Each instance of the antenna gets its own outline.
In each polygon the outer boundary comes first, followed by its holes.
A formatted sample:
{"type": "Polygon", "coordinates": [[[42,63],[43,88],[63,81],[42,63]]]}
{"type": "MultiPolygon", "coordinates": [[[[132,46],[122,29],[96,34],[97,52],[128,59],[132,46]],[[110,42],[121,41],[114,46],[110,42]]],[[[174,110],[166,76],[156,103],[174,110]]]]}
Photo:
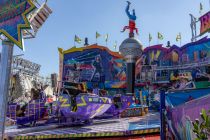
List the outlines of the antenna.
{"type": "Polygon", "coordinates": [[[198,36],[197,37],[197,33],[196,28],[197,30],[196,25],[197,21],[195,17],[191,14],[189,14],[191,18],[191,22],[190,27],[191,27],[192,35],[191,41],[194,42],[196,41],[198,36]]]}

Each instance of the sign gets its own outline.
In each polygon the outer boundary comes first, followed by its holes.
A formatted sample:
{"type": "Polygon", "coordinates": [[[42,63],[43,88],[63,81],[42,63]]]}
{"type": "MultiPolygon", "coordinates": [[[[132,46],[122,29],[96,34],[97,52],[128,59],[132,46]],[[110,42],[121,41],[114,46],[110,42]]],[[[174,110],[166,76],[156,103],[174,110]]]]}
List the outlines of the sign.
{"type": "Polygon", "coordinates": [[[200,27],[200,33],[201,35],[207,32],[210,32],[210,11],[206,13],[206,14],[199,18],[201,26],[200,27]]]}
{"type": "Polygon", "coordinates": [[[21,30],[24,29],[30,28],[30,25],[28,19],[26,18],[27,14],[31,12],[35,7],[31,0],[0,0],[0,34],[4,34],[6,37],[20,48],[23,49],[22,36],[21,30]]]}

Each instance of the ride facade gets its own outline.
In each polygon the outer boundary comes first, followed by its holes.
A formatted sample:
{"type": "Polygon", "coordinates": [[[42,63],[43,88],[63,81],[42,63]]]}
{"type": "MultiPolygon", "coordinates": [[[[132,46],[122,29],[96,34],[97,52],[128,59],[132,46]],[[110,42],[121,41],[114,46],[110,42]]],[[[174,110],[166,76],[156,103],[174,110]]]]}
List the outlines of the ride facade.
{"type": "MultiPolygon", "coordinates": [[[[102,117],[108,114],[113,118],[117,116],[122,118],[127,117],[144,116],[148,111],[148,107],[153,105],[153,109],[159,110],[159,106],[147,101],[153,91],[158,92],[164,88],[167,92],[166,96],[168,105],[166,110],[167,114],[167,121],[169,128],[170,135],[175,135],[180,138],[185,138],[182,130],[188,134],[190,129],[189,124],[189,120],[196,118],[200,108],[204,108],[208,109],[209,105],[210,65],[210,39],[206,37],[198,41],[181,46],[174,45],[165,47],[161,44],[146,47],[142,53],[142,57],[137,59],[135,66],[135,93],[132,95],[126,95],[125,87],[129,86],[125,83],[127,78],[126,74],[127,70],[124,57],[119,53],[109,50],[108,47],[102,46],[96,44],[83,46],[79,48],[73,47],[67,50],[59,49],[60,62],[59,67],[59,91],[57,101],[45,100],[33,100],[25,106],[25,110],[21,110],[19,104],[9,104],[7,116],[15,121],[19,125],[24,125],[30,123],[34,123],[45,116],[48,109],[49,118],[56,120],[58,117],[58,122],[65,125],[70,124],[91,124],[93,119],[102,117]],[[194,104],[198,105],[198,109],[191,109],[194,104]],[[192,117],[187,120],[186,117],[188,115],[192,117]],[[194,100],[203,97],[202,100],[194,100]],[[48,107],[45,107],[46,103],[48,103],[48,107]],[[187,125],[183,124],[187,121],[187,125]],[[192,113],[195,110],[196,114],[192,113]],[[178,121],[181,119],[180,124],[178,121]]],[[[130,5],[129,1],[126,10],[129,19],[129,25],[123,29],[130,29],[129,37],[133,37],[135,29],[137,33],[135,22],[136,18],[135,11],[131,15],[129,12],[130,5]]]]}
{"type": "MultiPolygon", "coordinates": [[[[187,44],[182,47],[173,46],[169,48],[164,47],[160,45],[150,46],[144,49],[143,53],[143,57],[138,60],[136,64],[136,76],[135,87],[137,92],[134,97],[125,94],[126,82],[126,69],[123,58],[119,53],[110,51],[107,47],[96,45],[96,44],[79,48],[75,48],[75,47],[65,51],[59,51],[60,55],[63,55],[62,68],[62,80],[68,83],[72,83],[73,87],[78,88],[75,84],[81,82],[84,90],[80,91],[77,95],[73,95],[76,91],[72,91],[68,94],[61,90],[59,99],[52,104],[54,113],[59,111],[62,122],[76,123],[83,122],[91,122],[93,118],[109,114],[108,115],[125,117],[134,115],[136,111],[132,111],[132,103],[143,103],[144,105],[148,105],[147,101],[153,92],[164,84],[174,90],[187,89],[196,89],[209,85],[208,77],[209,73],[209,51],[208,46],[210,45],[210,41],[208,38],[204,38],[196,42],[187,44]],[[150,93],[140,95],[139,92],[146,90],[150,93]],[[77,109],[73,109],[74,105],[73,96],[75,97],[77,109]],[[93,94],[92,89],[98,89],[98,94],[93,94]],[[102,93],[102,88],[106,92],[102,93]],[[129,108],[131,108],[131,110],[125,110],[129,108]]],[[[43,111],[47,111],[47,107],[43,106],[46,101],[39,102],[35,100],[35,103],[29,103],[26,107],[26,111],[25,116],[18,117],[17,113],[18,111],[18,105],[10,105],[8,109],[8,117],[17,120],[17,123],[21,125],[33,122],[39,119],[43,118],[43,111]],[[38,118],[26,112],[31,112],[39,116],[38,118]],[[16,112],[11,111],[16,109],[16,112]]],[[[159,106],[153,104],[154,102],[150,101],[150,105],[154,109],[158,110],[159,106]]],[[[139,111],[139,115],[143,115],[147,110],[139,111]]],[[[64,86],[67,90],[69,88],[64,86]]]]}

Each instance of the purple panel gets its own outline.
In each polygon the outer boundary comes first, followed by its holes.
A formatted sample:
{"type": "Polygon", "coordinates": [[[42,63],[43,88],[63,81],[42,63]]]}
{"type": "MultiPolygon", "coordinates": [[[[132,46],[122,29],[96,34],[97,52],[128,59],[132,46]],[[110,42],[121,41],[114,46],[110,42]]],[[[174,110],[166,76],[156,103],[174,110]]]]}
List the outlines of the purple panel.
{"type": "MultiPolygon", "coordinates": [[[[110,114],[114,114],[112,115],[117,114],[118,114],[125,110],[127,108],[133,103],[134,103],[133,96],[121,96],[121,103],[119,107],[117,108],[113,103],[112,105],[106,112],[106,113],[110,114]]],[[[113,97],[109,97],[112,99],[113,101],[113,97]]]]}
{"type": "Polygon", "coordinates": [[[169,118],[171,117],[172,125],[174,126],[172,126],[176,133],[175,135],[179,134],[178,135],[179,138],[184,139],[187,137],[186,135],[190,136],[192,139],[194,138],[193,135],[190,130],[192,126],[188,124],[192,124],[190,122],[195,120],[196,119],[200,119],[200,113],[202,109],[210,110],[210,95],[204,97],[194,100],[193,100],[182,105],[177,107],[170,110],[169,111],[171,112],[171,116],[169,118]],[[181,133],[183,132],[187,132],[185,134],[181,133]]]}
{"type": "MultiPolygon", "coordinates": [[[[111,105],[111,101],[109,100],[104,103],[101,97],[96,96],[92,96],[85,95],[81,96],[77,96],[77,102],[78,108],[76,112],[72,112],[71,110],[71,106],[66,106],[61,103],[60,105],[59,103],[60,109],[61,111],[64,116],[68,118],[69,117],[75,117],[84,120],[89,119],[95,116],[103,114],[110,106],[111,105]],[[96,111],[100,108],[100,110],[101,111],[96,112],[96,111]],[[82,97],[85,101],[85,104],[82,99],[82,97]],[[89,98],[93,99],[89,101],[89,98]],[[103,105],[103,108],[101,108],[100,107],[103,105]]],[[[68,99],[67,104],[70,104],[70,100],[68,96],[69,95],[62,95],[63,98],[68,99]]]]}

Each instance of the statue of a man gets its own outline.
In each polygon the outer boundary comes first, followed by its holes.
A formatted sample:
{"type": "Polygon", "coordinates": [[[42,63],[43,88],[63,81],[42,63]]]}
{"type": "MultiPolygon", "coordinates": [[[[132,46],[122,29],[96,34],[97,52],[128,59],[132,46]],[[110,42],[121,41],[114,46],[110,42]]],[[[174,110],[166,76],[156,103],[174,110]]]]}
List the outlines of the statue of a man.
{"type": "Polygon", "coordinates": [[[123,32],[127,29],[129,29],[130,33],[129,31],[129,37],[134,37],[134,32],[135,30],[138,35],[138,29],[136,27],[135,21],[137,18],[135,14],[135,10],[133,8],[133,13],[132,14],[129,12],[130,8],[130,4],[131,4],[128,0],[127,2],[128,4],[125,11],[129,19],[129,26],[126,26],[124,27],[122,32],[123,32]]]}
{"type": "Polygon", "coordinates": [[[131,3],[128,1],[127,2],[128,4],[125,11],[126,11],[127,16],[128,14],[129,20],[131,20],[135,21],[137,17],[136,17],[135,13],[135,9],[133,9],[133,13],[132,14],[129,12],[130,6],[131,3]]]}

